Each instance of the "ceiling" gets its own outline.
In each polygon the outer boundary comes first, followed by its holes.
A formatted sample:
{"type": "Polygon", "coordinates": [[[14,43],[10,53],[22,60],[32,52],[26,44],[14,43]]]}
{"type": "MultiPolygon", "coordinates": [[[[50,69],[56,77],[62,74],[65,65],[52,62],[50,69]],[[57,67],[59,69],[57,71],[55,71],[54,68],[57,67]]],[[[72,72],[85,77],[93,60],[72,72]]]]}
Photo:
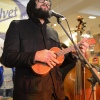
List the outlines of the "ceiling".
{"type": "MultiPolygon", "coordinates": [[[[82,16],[84,18],[84,22],[86,22],[85,26],[87,27],[83,28],[86,30],[84,32],[90,31],[89,32],[94,35],[99,34],[100,34],[100,0],[52,0],[52,10],[54,10],[54,11],[63,15],[64,15],[64,16],[67,20],[69,24],[71,30],[75,30],[77,29],[76,26],[80,23],[77,20],[77,16],[82,16]],[[97,18],[95,19],[91,19],[87,18],[91,15],[92,16],[96,16],[97,18]]],[[[50,25],[55,29],[56,29],[59,34],[60,37],[64,37],[66,35],[64,31],[61,29],[60,25],[57,24],[57,21],[55,17],[51,17],[50,19],[51,23],[50,25]],[[53,24],[55,24],[56,22],[57,26],[53,26],[53,24]]],[[[68,29],[68,27],[64,19],[64,21],[61,20],[62,25],[63,25],[68,32],[69,32],[68,29]]]]}

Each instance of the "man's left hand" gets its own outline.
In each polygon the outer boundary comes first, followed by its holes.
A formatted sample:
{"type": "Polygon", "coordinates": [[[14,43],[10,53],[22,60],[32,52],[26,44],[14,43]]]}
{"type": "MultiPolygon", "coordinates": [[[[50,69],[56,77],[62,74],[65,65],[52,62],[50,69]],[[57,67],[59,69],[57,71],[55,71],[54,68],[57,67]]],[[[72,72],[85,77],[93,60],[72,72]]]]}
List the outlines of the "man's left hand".
{"type": "Polygon", "coordinates": [[[86,41],[88,41],[87,38],[85,38],[79,43],[79,47],[83,54],[84,53],[85,53],[89,47],[89,43],[86,41]]]}

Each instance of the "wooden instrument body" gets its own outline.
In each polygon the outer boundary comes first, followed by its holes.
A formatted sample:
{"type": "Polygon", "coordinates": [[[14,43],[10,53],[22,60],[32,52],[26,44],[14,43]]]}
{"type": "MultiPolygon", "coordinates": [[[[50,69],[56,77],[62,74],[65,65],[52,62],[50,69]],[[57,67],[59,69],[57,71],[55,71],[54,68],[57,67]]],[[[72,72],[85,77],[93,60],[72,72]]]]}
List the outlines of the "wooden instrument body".
{"type": "MultiPolygon", "coordinates": [[[[68,98],[70,100],[95,100],[95,99],[93,98],[97,98],[96,99],[97,100],[100,100],[100,86],[97,82],[95,85],[95,89],[92,84],[92,83],[87,80],[87,79],[92,77],[92,74],[88,68],[84,66],[83,68],[82,68],[81,64],[80,66],[75,66],[66,76],[64,80],[64,88],[65,94],[68,98]],[[77,82],[80,81],[80,84],[77,82]],[[79,74],[77,73],[80,72],[79,74]],[[95,97],[93,96],[97,96],[95,97]]],[[[80,34],[81,36],[84,30],[84,26],[85,28],[84,24],[86,24],[83,19],[85,19],[81,16],[78,16],[77,21],[78,19],[79,23],[77,27],[77,30],[75,31],[79,32],[77,38],[77,42],[81,41],[80,40],[80,34]]],[[[96,44],[96,42],[94,38],[93,44],[96,44]]],[[[88,56],[87,60],[89,58],[88,56]]]]}
{"type": "MultiPolygon", "coordinates": [[[[36,63],[36,64],[32,66],[33,71],[36,73],[38,72],[38,74],[42,75],[46,75],[51,69],[47,64],[40,62],[36,63]]],[[[56,66],[59,66],[63,63],[64,59],[64,55],[60,55],[62,56],[57,56],[57,60],[59,61],[59,65],[56,66]]],[[[49,50],[53,51],[57,52],[61,50],[57,47],[54,47],[49,50]]]]}
{"type": "Polygon", "coordinates": [[[69,99],[70,100],[93,100],[93,96],[94,96],[93,92],[97,93],[96,94],[96,100],[100,100],[100,85],[97,83],[96,82],[95,89],[96,90],[92,90],[92,85],[87,79],[91,77],[92,77],[92,75],[89,69],[87,68],[83,69],[81,75],[82,73],[82,87],[79,91],[81,92],[77,93],[76,92],[76,65],[75,68],[72,69],[66,76],[64,80],[64,88],[65,94],[69,99]]]}

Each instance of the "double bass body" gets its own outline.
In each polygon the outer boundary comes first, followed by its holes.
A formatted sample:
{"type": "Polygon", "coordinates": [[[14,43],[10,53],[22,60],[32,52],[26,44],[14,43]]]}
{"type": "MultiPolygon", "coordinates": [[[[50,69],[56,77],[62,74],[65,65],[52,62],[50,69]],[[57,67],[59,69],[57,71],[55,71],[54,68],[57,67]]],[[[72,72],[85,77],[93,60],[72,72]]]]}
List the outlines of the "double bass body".
{"type": "Polygon", "coordinates": [[[78,79],[76,78],[78,78],[76,68],[77,70],[76,66],[77,67],[76,65],[66,76],[64,80],[64,86],[65,96],[67,96],[69,100],[94,100],[94,95],[96,98],[96,100],[100,100],[100,86],[97,82],[95,85],[95,89],[93,89],[93,87],[92,83],[87,80],[87,79],[91,77],[92,75],[89,69],[87,68],[83,68],[81,72],[81,80],[79,77],[79,81],[81,81],[81,83],[78,83],[78,79]]]}
{"type": "MultiPolygon", "coordinates": [[[[100,100],[100,86],[97,81],[95,85],[94,85],[86,79],[93,77],[92,76],[92,74],[88,68],[79,64],[77,65],[76,63],[76,66],[70,71],[69,72],[66,76],[64,80],[64,86],[65,96],[67,96],[69,100],[100,100]]],[[[84,26],[85,23],[86,25],[86,22],[84,22],[84,18],[82,16],[78,16],[77,20],[79,23],[77,27],[77,28],[76,32],[80,33],[77,35],[77,42],[81,41],[80,40],[80,35],[82,35],[84,26]]],[[[100,49],[98,49],[96,48],[96,52],[98,52],[97,50],[100,50],[100,49]]],[[[100,46],[96,46],[99,48],[100,48],[100,46]]],[[[91,56],[86,57],[88,58],[91,56]]],[[[95,41],[94,45],[96,43],[95,41]]],[[[100,43],[99,41],[98,43],[100,43]]]]}

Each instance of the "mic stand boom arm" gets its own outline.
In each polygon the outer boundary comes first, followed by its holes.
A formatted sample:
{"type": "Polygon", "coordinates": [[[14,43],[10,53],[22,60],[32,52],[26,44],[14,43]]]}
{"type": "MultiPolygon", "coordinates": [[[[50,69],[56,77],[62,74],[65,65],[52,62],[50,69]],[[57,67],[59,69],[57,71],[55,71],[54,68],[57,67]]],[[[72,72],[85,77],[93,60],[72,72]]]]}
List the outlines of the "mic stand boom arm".
{"type": "Polygon", "coordinates": [[[62,28],[71,41],[76,49],[82,57],[84,61],[85,61],[88,66],[88,67],[96,81],[100,84],[100,77],[96,69],[91,66],[91,65],[84,56],[81,51],[77,46],[73,40],[65,29],[61,23],[60,19],[59,21],[60,17],[57,17],[57,21],[58,23],[62,28]]]}

